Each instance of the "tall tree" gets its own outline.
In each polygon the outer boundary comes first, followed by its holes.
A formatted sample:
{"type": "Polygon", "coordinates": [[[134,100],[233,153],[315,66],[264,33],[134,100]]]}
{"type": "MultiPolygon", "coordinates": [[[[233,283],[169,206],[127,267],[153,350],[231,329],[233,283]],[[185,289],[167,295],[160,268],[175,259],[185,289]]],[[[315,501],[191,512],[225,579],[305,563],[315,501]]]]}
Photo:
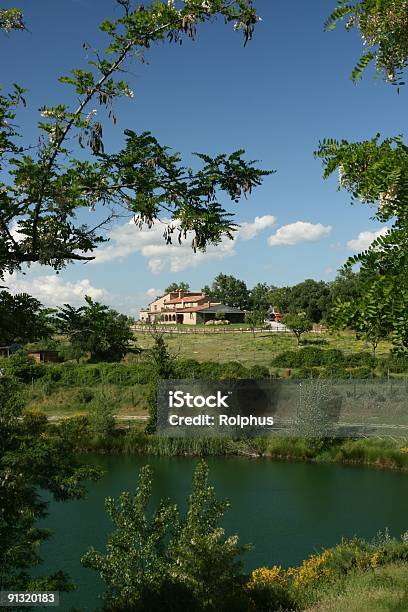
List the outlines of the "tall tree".
{"type": "Polygon", "coordinates": [[[249,291],[244,281],[238,279],[231,275],[227,275],[220,273],[214,280],[211,287],[204,287],[202,291],[212,298],[226,305],[243,309],[249,308],[249,291]]]}
{"type": "Polygon", "coordinates": [[[66,303],[59,311],[56,318],[56,324],[60,332],[67,335],[72,346],[83,353],[89,353],[91,361],[120,361],[132,347],[130,342],[135,338],[130,328],[131,322],[130,318],[98,302],[93,301],[91,297],[85,296],[86,305],[76,309],[66,303]]]}
{"type": "Polygon", "coordinates": [[[140,471],[138,486],[134,495],[125,492],[116,500],[109,497],[106,501],[106,508],[116,530],[109,536],[106,554],[91,548],[82,559],[83,565],[97,571],[107,585],[104,596],[105,610],[148,610],[181,612],[185,610],[216,612],[223,610],[248,610],[248,602],[243,601],[245,595],[240,587],[242,576],[242,566],[239,556],[246,548],[239,545],[237,536],[225,537],[224,531],[219,524],[229,504],[218,500],[208,481],[208,466],[200,461],[195,471],[186,515],[181,518],[177,506],[163,499],[153,513],[149,509],[152,492],[152,472],[148,465],[140,471]]]}
{"type": "MultiPolygon", "coordinates": [[[[401,136],[380,140],[379,134],[370,140],[354,143],[343,140],[326,139],[320,143],[316,155],[323,160],[325,179],[337,170],[339,174],[339,189],[343,188],[350,192],[353,199],[376,208],[375,217],[379,221],[389,223],[388,232],[375,240],[367,250],[349,259],[345,268],[350,269],[358,263],[362,273],[362,304],[366,302],[372,305],[376,299],[376,310],[386,316],[385,325],[391,326],[395,350],[408,352],[408,151],[401,136]]],[[[332,29],[340,20],[347,19],[346,28],[359,27],[364,42],[370,47],[353,72],[353,78],[360,78],[364,69],[371,60],[376,60],[377,70],[385,76],[386,81],[399,85],[403,84],[401,80],[402,74],[407,65],[408,51],[407,21],[408,17],[408,3],[404,0],[364,0],[352,3],[340,0],[325,26],[332,29]]],[[[344,301],[344,311],[353,314],[344,301]]],[[[361,311],[361,320],[367,319],[361,311]]],[[[336,310],[340,317],[339,304],[336,310]]]]}
{"type": "MultiPolygon", "coordinates": [[[[207,243],[218,244],[225,236],[232,238],[236,227],[232,216],[220,203],[219,196],[223,191],[234,203],[252,191],[269,172],[258,169],[253,161],[245,162],[242,150],[213,156],[197,153],[197,170],[182,165],[180,156],[159,143],[149,132],[138,134],[129,129],[125,130],[125,146],[115,154],[104,150],[103,125],[106,120],[117,121],[113,104],[121,97],[133,98],[133,92],[122,76],[128,60],[137,58],[144,63],[146,50],[162,41],[182,43],[185,38],[195,39],[198,25],[219,16],[244,33],[245,43],[250,40],[258,18],[250,0],[188,0],[178,9],[175,2],[156,1],[146,6],[134,7],[132,0],[116,0],[124,16],[113,20],[106,19],[100,27],[109,40],[104,52],[86,49],[91,58],[86,69],[74,68],[69,76],[63,76],[59,80],[73,88],[73,96],[54,106],[42,105],[39,126],[40,140],[35,146],[22,145],[17,141],[16,114],[19,106],[26,103],[23,89],[17,85],[9,95],[0,95],[0,170],[5,182],[0,182],[0,276],[20,269],[24,263],[37,262],[60,269],[73,260],[86,261],[93,258],[92,252],[105,238],[103,230],[107,223],[119,215],[128,214],[139,228],[150,227],[159,219],[164,225],[164,242],[189,239],[194,250],[205,250],[207,243]],[[104,220],[83,222],[77,220],[77,212],[97,209],[106,211],[104,220]],[[77,156],[71,151],[74,138],[90,155],[77,156]]],[[[8,11],[2,13],[3,29],[19,28],[21,14],[8,11]]]]}
{"type": "Polygon", "coordinates": [[[184,282],[172,282],[165,290],[165,294],[172,292],[181,291],[187,292],[190,290],[190,286],[188,283],[184,282]]]}
{"type": "Polygon", "coordinates": [[[304,281],[291,287],[286,287],[275,289],[271,291],[271,299],[273,306],[277,307],[284,313],[295,314],[299,312],[305,312],[308,318],[317,323],[327,316],[330,304],[330,290],[328,284],[323,281],[316,281],[312,279],[307,279],[304,281]]]}
{"type": "Polygon", "coordinates": [[[76,499],[82,497],[85,491],[84,480],[98,477],[97,471],[92,468],[81,466],[74,455],[72,446],[60,435],[59,429],[48,425],[46,416],[36,413],[22,413],[26,400],[22,386],[13,376],[3,375],[0,380],[0,590],[47,590],[66,591],[72,588],[71,582],[63,572],[57,571],[47,576],[33,577],[30,571],[33,566],[38,566],[41,562],[38,552],[38,546],[50,536],[48,531],[38,527],[38,521],[46,516],[48,504],[40,494],[40,490],[46,491],[56,500],[76,499]]]}
{"type": "Polygon", "coordinates": [[[333,282],[330,283],[330,308],[337,300],[343,300],[356,301],[360,298],[362,290],[362,279],[360,273],[349,268],[347,269],[341,269],[333,282]]]}
{"type": "Polygon", "coordinates": [[[275,289],[275,287],[271,287],[265,283],[257,283],[250,292],[250,309],[257,311],[268,311],[272,304],[271,301],[271,290],[275,289]]]}
{"type": "Polygon", "coordinates": [[[392,327],[395,349],[404,351],[408,351],[408,183],[408,149],[400,137],[387,139],[380,143],[378,136],[371,140],[358,143],[339,142],[332,140],[323,141],[315,154],[323,160],[325,177],[331,175],[335,170],[339,170],[339,188],[345,188],[351,193],[353,199],[376,207],[375,216],[378,221],[391,223],[386,234],[376,238],[367,250],[350,258],[344,267],[351,270],[356,264],[360,265],[361,295],[370,302],[374,299],[378,299],[378,309],[387,314],[387,323],[392,327]]]}
{"type": "Polygon", "coordinates": [[[53,311],[50,309],[44,309],[41,303],[33,297],[25,293],[13,295],[6,291],[0,291],[0,344],[6,345],[14,343],[26,343],[49,338],[54,330],[50,315],[53,311]]]}

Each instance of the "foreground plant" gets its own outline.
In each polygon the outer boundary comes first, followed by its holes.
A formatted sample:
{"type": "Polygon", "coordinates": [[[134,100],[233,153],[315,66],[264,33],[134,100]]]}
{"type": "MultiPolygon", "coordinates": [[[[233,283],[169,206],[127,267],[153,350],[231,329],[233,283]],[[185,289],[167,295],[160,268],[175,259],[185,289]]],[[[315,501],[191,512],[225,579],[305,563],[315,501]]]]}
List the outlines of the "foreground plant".
{"type": "Polygon", "coordinates": [[[39,493],[40,489],[48,491],[55,500],[61,501],[81,498],[85,494],[84,481],[90,478],[95,479],[99,473],[93,468],[81,466],[74,457],[73,448],[60,434],[58,430],[49,427],[45,416],[37,412],[23,413],[25,398],[22,386],[14,377],[3,374],[0,379],[0,590],[44,590],[67,591],[73,588],[68,576],[59,570],[49,575],[35,577],[31,575],[32,568],[40,565],[39,546],[50,536],[49,531],[38,527],[37,522],[46,516],[48,504],[41,497],[39,493]]]}
{"type": "MultiPolygon", "coordinates": [[[[145,54],[152,45],[165,41],[181,44],[185,39],[195,39],[198,25],[219,17],[234,24],[234,29],[243,31],[245,43],[251,39],[258,18],[250,0],[190,0],[183,2],[153,2],[147,6],[135,6],[131,0],[116,0],[124,15],[116,20],[106,20],[99,26],[109,39],[105,51],[95,51],[84,45],[91,58],[86,69],[74,68],[70,74],[59,79],[73,88],[75,104],[71,104],[71,96],[53,107],[46,104],[40,109],[42,118],[38,125],[40,135],[38,144],[20,146],[16,117],[18,107],[27,104],[24,89],[17,85],[9,95],[0,95],[0,169],[5,177],[0,184],[0,278],[32,262],[53,266],[57,271],[71,261],[87,261],[93,258],[92,251],[106,239],[104,229],[112,220],[124,216],[134,220],[137,229],[150,228],[158,219],[163,223],[165,243],[190,239],[193,250],[204,250],[209,243],[217,244],[225,237],[232,238],[236,227],[232,217],[219,202],[221,191],[236,203],[242,195],[247,197],[269,172],[257,169],[253,161],[244,161],[244,150],[213,156],[195,153],[200,166],[195,170],[182,164],[180,156],[159,143],[148,131],[138,135],[131,129],[125,129],[125,146],[114,154],[105,150],[103,128],[105,121],[118,122],[114,105],[119,98],[133,98],[134,94],[122,74],[131,61],[145,62],[145,54]],[[99,210],[97,221],[92,221],[86,211],[99,210]]],[[[21,13],[9,11],[0,12],[1,25],[6,29],[17,29],[21,13]]]]}
{"type": "Polygon", "coordinates": [[[125,492],[116,500],[109,497],[106,501],[106,508],[115,526],[115,530],[109,537],[105,554],[91,548],[82,559],[83,565],[98,572],[106,584],[104,599],[105,610],[187,610],[196,611],[245,610],[245,601],[241,593],[242,565],[239,557],[245,548],[239,545],[237,536],[226,537],[219,523],[229,505],[216,499],[214,489],[208,483],[208,465],[202,461],[196,467],[186,517],[181,517],[176,505],[162,499],[154,513],[149,512],[152,492],[152,472],[149,466],[142,468],[135,495],[125,492]]]}
{"type": "Polygon", "coordinates": [[[377,72],[383,76],[386,80],[394,84],[403,84],[401,80],[402,74],[407,65],[408,57],[408,2],[404,0],[360,0],[354,3],[347,0],[338,0],[337,5],[329,17],[325,24],[327,30],[333,29],[341,21],[345,21],[345,26],[348,31],[355,27],[359,30],[363,43],[369,50],[363,54],[352,73],[352,80],[361,79],[364,69],[374,60],[377,72]]]}

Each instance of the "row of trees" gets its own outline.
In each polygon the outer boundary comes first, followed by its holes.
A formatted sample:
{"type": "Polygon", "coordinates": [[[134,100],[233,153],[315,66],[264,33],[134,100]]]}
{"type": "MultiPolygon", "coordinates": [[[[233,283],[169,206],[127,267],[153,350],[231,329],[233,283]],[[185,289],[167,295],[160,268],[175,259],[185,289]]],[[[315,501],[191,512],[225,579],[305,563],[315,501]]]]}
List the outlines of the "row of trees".
{"type": "Polygon", "coordinates": [[[84,355],[88,355],[91,361],[120,361],[128,351],[135,350],[132,345],[133,335],[130,328],[132,321],[129,317],[93,300],[89,296],[85,296],[85,305],[76,308],[67,304],[57,310],[44,308],[38,300],[26,294],[13,295],[4,290],[0,294],[0,345],[23,344],[41,342],[51,345],[53,336],[61,334],[67,338],[70,344],[68,356],[72,359],[78,359],[84,355]]]}
{"type": "MultiPolygon", "coordinates": [[[[268,312],[272,306],[284,313],[291,314],[304,312],[312,322],[317,323],[328,318],[331,309],[338,299],[349,300],[358,300],[361,295],[361,279],[359,274],[350,270],[340,272],[336,279],[332,282],[318,281],[308,279],[293,286],[278,287],[265,283],[259,283],[250,290],[244,281],[231,275],[219,274],[210,286],[203,286],[202,291],[212,298],[229,306],[237,307],[244,310],[268,312]]],[[[178,283],[173,283],[166,288],[165,292],[181,290],[188,291],[190,287],[185,281],[178,283]]]]}

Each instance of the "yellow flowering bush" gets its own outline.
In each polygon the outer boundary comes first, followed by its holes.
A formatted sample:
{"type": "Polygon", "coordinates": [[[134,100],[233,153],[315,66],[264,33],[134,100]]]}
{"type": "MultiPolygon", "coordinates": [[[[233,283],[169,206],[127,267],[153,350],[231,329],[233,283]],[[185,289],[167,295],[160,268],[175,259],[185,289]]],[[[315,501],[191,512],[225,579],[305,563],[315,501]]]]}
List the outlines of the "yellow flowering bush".
{"type": "Polygon", "coordinates": [[[401,452],[405,454],[408,454],[408,447],[404,447],[400,449],[401,452]]]}
{"type": "Polygon", "coordinates": [[[294,603],[289,588],[289,582],[287,573],[279,566],[276,565],[270,568],[266,567],[256,568],[251,574],[248,581],[245,586],[245,589],[250,598],[253,610],[260,611],[265,611],[276,609],[293,609],[294,603]]]}
{"type": "Polygon", "coordinates": [[[292,583],[295,588],[302,588],[312,586],[321,581],[332,577],[335,573],[333,569],[327,566],[332,554],[332,550],[326,550],[319,555],[313,555],[303,562],[302,565],[296,568],[289,568],[287,574],[292,577],[292,583]]]}
{"type": "Polygon", "coordinates": [[[283,587],[287,587],[287,576],[285,571],[279,566],[274,566],[270,568],[264,567],[255,569],[251,574],[250,578],[246,585],[248,591],[254,590],[260,586],[271,586],[278,584],[283,587]]]}
{"type": "Polygon", "coordinates": [[[380,550],[376,552],[370,557],[370,565],[373,569],[377,567],[382,563],[384,555],[382,550],[380,550]]]}

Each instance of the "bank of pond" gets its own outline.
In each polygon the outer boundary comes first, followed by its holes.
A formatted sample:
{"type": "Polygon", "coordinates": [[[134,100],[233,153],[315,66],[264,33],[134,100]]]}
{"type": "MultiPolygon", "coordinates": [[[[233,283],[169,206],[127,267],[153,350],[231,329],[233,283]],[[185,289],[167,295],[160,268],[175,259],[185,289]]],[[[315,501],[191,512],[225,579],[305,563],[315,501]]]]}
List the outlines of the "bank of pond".
{"type": "MultiPolygon", "coordinates": [[[[386,580],[383,575],[387,567],[390,596],[402,601],[406,594],[401,585],[408,580],[408,542],[406,536],[400,537],[407,530],[408,504],[408,476],[398,471],[372,470],[359,466],[281,462],[260,458],[253,461],[243,457],[208,457],[211,482],[220,498],[229,498],[231,505],[222,522],[227,534],[238,534],[242,543],[251,543],[253,547],[243,555],[244,568],[249,578],[244,591],[257,603],[256,610],[273,610],[280,601],[284,609],[348,609],[344,599],[340,608],[319,606],[325,597],[336,599],[349,588],[354,611],[359,609],[354,598],[363,598],[364,589],[371,593],[386,580]],[[328,551],[343,540],[360,537],[328,551]]],[[[114,529],[104,509],[104,499],[109,496],[117,497],[124,490],[135,491],[141,467],[148,464],[154,469],[152,506],[156,507],[160,499],[168,498],[178,504],[181,511],[185,510],[197,458],[176,456],[143,456],[136,454],[88,454],[82,460],[102,469],[104,476],[97,482],[89,483],[87,499],[62,503],[51,502],[49,515],[43,524],[53,531],[53,536],[42,548],[44,564],[41,570],[55,571],[56,566],[69,573],[77,587],[72,593],[62,594],[62,609],[94,610],[101,605],[100,597],[104,590],[104,585],[96,573],[81,566],[80,559],[90,546],[105,551],[107,536],[114,529]]],[[[380,587],[381,597],[385,597],[384,588],[380,587]]]]}

